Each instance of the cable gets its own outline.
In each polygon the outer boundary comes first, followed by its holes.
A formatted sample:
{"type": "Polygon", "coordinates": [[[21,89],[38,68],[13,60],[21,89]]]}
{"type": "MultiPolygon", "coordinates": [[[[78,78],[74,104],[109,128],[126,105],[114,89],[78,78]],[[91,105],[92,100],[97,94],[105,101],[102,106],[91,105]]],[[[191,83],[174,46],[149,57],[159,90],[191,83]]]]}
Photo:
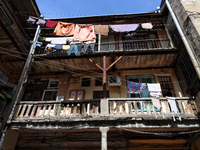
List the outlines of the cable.
{"type": "MultiPolygon", "coordinates": [[[[61,68],[51,65],[46,64],[39,62],[34,62],[37,63],[42,64],[43,65],[52,67],[58,69],[69,72],[75,74],[81,75],[82,76],[89,77],[93,79],[95,79],[95,77],[90,76],[79,73],[78,73],[71,71],[61,68]]],[[[27,59],[26,58],[18,57],[20,56],[13,55],[9,53],[4,52],[0,52],[2,53],[10,55],[16,57],[23,59],[27,59]]],[[[3,49],[11,51],[18,53],[24,54],[25,55],[29,55],[24,53],[11,50],[10,49],[2,48],[3,49]]],[[[173,92],[169,90],[166,90],[162,89],[165,91],[169,91],[173,93],[179,93],[177,92],[173,92]]],[[[121,86],[122,88],[126,88],[127,90],[127,87],[125,86],[121,86]]],[[[90,70],[83,69],[82,70],[88,71],[90,70]]],[[[123,80],[127,82],[129,80],[123,80]]],[[[42,59],[47,60],[47,59],[42,58],[42,59]]],[[[97,80],[102,81],[102,80],[97,79],[97,80]]],[[[93,71],[91,72],[96,73],[98,72],[93,72],[93,71]]],[[[100,74],[102,75],[102,73],[97,73],[100,74]]],[[[62,64],[65,65],[67,64],[62,64]]],[[[49,59],[48,61],[50,61],[49,59]]],[[[72,65],[71,67],[73,67],[72,65]]],[[[79,69],[81,69],[80,67],[79,69]]]]}

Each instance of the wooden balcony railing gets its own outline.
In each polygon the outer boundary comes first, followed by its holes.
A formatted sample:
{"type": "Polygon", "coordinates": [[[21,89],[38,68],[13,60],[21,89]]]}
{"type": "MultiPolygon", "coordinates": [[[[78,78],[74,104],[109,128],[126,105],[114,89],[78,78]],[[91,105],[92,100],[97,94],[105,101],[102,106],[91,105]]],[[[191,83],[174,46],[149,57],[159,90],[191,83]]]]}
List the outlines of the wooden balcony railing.
{"type": "Polygon", "coordinates": [[[100,102],[100,99],[96,99],[94,100],[90,100],[70,101],[66,101],[65,104],[61,105],[63,103],[56,101],[33,101],[29,102],[27,101],[21,102],[17,105],[17,109],[15,115],[16,118],[35,118],[54,117],[66,117],[81,116],[94,115],[98,115],[100,112],[99,106],[100,102]]]}
{"type": "MultiPolygon", "coordinates": [[[[14,118],[15,119],[36,119],[61,117],[64,118],[71,118],[84,117],[93,116],[93,118],[99,116],[113,116],[122,117],[126,116],[135,117],[150,117],[150,116],[154,117],[152,108],[151,99],[149,98],[110,98],[108,99],[101,99],[83,100],[65,101],[61,102],[55,101],[42,101],[38,102],[34,101],[23,101],[18,103],[14,118]]],[[[194,116],[197,114],[197,110],[193,100],[187,97],[177,97],[176,102],[178,109],[181,115],[186,116],[194,116]]],[[[164,114],[168,119],[168,117],[172,119],[172,115],[170,107],[166,98],[160,98],[164,114]]],[[[156,110],[157,116],[161,118],[160,110],[156,110]]]]}
{"type": "MultiPolygon", "coordinates": [[[[144,39],[142,40],[133,40],[121,41],[109,42],[105,42],[100,44],[100,52],[118,51],[131,50],[151,50],[162,49],[173,48],[173,46],[171,44],[169,39],[144,39]]],[[[63,54],[68,54],[68,51],[58,50],[54,49],[50,51],[44,49],[46,48],[43,47],[38,47],[35,51],[34,55],[46,55],[63,54]]],[[[95,44],[95,52],[99,52],[98,49],[98,44],[95,44]]],[[[74,53],[74,51],[71,52],[74,53]]]]}

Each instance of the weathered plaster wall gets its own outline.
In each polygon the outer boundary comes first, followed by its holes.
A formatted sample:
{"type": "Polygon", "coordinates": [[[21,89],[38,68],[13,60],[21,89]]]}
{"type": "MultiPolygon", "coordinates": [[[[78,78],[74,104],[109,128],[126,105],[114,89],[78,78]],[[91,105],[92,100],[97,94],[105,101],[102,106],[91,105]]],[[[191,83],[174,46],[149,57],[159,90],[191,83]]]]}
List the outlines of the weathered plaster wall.
{"type": "MultiPolygon", "coordinates": [[[[126,78],[126,75],[149,74],[153,74],[157,83],[159,82],[158,80],[158,76],[170,76],[173,86],[175,93],[177,97],[182,97],[182,92],[177,79],[174,73],[173,69],[162,69],[162,72],[161,69],[157,69],[155,70],[144,70],[126,71],[120,72],[120,73],[122,84],[120,87],[116,87],[108,86],[107,84],[107,90],[109,90],[110,99],[111,98],[127,98],[126,78]]],[[[69,89],[68,93],[70,93],[70,90],[79,90],[84,89],[85,91],[85,99],[93,99],[93,91],[102,91],[103,89],[103,87],[102,86],[98,87],[95,87],[94,84],[94,79],[95,77],[99,77],[101,76],[89,75],[92,77],[91,80],[91,86],[89,87],[81,87],[81,78],[77,79],[78,82],[77,83],[73,83],[73,79],[70,80],[69,89]]],[[[119,74],[116,74],[116,76],[119,76],[119,74]]]]}
{"type": "Polygon", "coordinates": [[[197,56],[199,63],[200,61],[200,8],[200,0],[169,0],[169,1],[174,12],[179,22],[181,27],[183,30],[185,34],[187,39],[192,47],[193,51],[194,50],[196,56],[197,56]]]}

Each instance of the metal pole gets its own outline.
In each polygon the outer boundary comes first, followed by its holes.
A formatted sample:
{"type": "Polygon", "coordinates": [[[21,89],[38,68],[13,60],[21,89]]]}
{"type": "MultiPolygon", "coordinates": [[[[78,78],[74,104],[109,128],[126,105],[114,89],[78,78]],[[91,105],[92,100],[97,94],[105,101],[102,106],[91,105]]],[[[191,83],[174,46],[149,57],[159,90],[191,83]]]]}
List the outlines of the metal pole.
{"type": "Polygon", "coordinates": [[[200,68],[196,58],[195,57],[193,52],[183,32],[175,15],[171,7],[171,5],[170,5],[168,0],[166,0],[165,3],[173,19],[179,33],[185,46],[188,53],[193,64],[199,78],[200,78],[200,68]]]}
{"type": "Polygon", "coordinates": [[[9,124],[11,123],[11,120],[13,116],[15,109],[15,108],[17,104],[20,99],[19,99],[21,95],[22,90],[24,81],[26,78],[28,70],[30,67],[31,62],[32,58],[32,56],[34,53],[36,45],[36,43],[38,39],[41,29],[40,30],[40,25],[38,25],[32,45],[30,49],[29,54],[27,58],[26,62],[23,68],[20,78],[18,82],[17,89],[13,98],[14,101],[9,110],[11,111],[6,123],[7,123],[7,124],[1,136],[0,147],[2,146],[4,139],[6,131],[7,131],[8,125],[9,124]]]}
{"type": "Polygon", "coordinates": [[[106,68],[106,56],[103,56],[103,98],[106,99],[107,98],[106,85],[106,75],[107,77],[106,71],[107,73],[106,68]]]}

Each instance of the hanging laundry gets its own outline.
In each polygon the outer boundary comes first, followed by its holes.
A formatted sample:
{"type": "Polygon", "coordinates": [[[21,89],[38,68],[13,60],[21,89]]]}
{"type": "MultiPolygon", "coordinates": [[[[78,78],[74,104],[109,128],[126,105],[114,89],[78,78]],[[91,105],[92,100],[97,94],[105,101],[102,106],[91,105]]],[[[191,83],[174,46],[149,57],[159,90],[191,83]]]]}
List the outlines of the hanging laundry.
{"type": "Polygon", "coordinates": [[[109,25],[109,26],[113,31],[118,32],[126,32],[135,31],[139,26],[139,24],[122,24],[120,25],[109,25]]]}
{"type": "Polygon", "coordinates": [[[34,45],[38,46],[42,46],[43,43],[41,42],[36,42],[36,44],[34,45]]]}
{"type": "Polygon", "coordinates": [[[152,29],[153,27],[154,26],[150,23],[142,23],[141,25],[143,29],[152,29]]]}
{"type": "Polygon", "coordinates": [[[57,21],[47,20],[46,26],[49,27],[55,27],[56,26],[58,22],[57,21]]]}
{"type": "Polygon", "coordinates": [[[150,96],[152,101],[153,107],[153,112],[156,119],[157,119],[157,116],[155,108],[159,110],[160,110],[161,113],[163,117],[164,120],[165,118],[160,102],[159,97],[161,94],[162,93],[154,93],[150,92],[150,96]]]}
{"type": "Polygon", "coordinates": [[[94,31],[94,26],[91,24],[77,24],[74,32],[74,36],[73,40],[76,41],[76,40],[83,41],[87,41],[96,39],[96,37],[94,31]]]}
{"type": "Polygon", "coordinates": [[[109,26],[107,25],[94,25],[94,30],[95,34],[108,35],[109,30],[109,26]]]}
{"type": "Polygon", "coordinates": [[[63,36],[70,36],[74,35],[74,29],[75,25],[76,24],[72,23],[58,22],[56,27],[53,33],[54,35],[63,36]]]}
{"type": "Polygon", "coordinates": [[[161,92],[161,88],[160,83],[147,83],[148,88],[149,92],[161,92]]]}
{"type": "Polygon", "coordinates": [[[130,32],[124,32],[120,33],[123,35],[121,36],[128,37],[133,37],[136,33],[138,31],[132,31],[130,32]]]}
{"type": "Polygon", "coordinates": [[[130,93],[137,94],[143,92],[143,91],[146,87],[146,83],[139,83],[135,82],[127,81],[127,88],[128,88],[127,92],[130,93]]]}
{"type": "Polygon", "coordinates": [[[27,18],[27,22],[30,24],[33,24],[37,21],[35,20],[39,18],[37,18],[32,16],[29,16],[28,20],[27,18]]]}
{"type": "Polygon", "coordinates": [[[147,83],[148,89],[150,93],[151,101],[152,99],[153,108],[153,112],[155,117],[157,118],[157,117],[156,113],[155,108],[160,110],[161,113],[163,117],[163,119],[165,118],[164,115],[160,102],[159,97],[161,94],[162,96],[161,91],[160,83],[147,83]]]}
{"type": "Polygon", "coordinates": [[[181,121],[181,117],[177,107],[176,102],[174,97],[166,97],[171,108],[172,116],[173,116],[173,120],[176,121],[174,114],[178,115],[180,121],[181,121]]]}
{"type": "Polygon", "coordinates": [[[68,51],[70,49],[70,45],[63,45],[62,49],[65,51],[68,51]]]}
{"type": "Polygon", "coordinates": [[[39,18],[37,22],[35,23],[42,26],[44,26],[46,24],[46,20],[42,19],[39,18]]]}
{"type": "Polygon", "coordinates": [[[54,48],[58,50],[62,49],[63,45],[55,45],[55,47],[54,48]]]}
{"type": "MultiPolygon", "coordinates": [[[[51,43],[52,44],[67,44],[65,43],[73,38],[74,37],[67,37],[63,38],[52,38],[51,43]]],[[[47,38],[46,39],[47,41],[47,38]]]]}
{"type": "Polygon", "coordinates": [[[94,55],[95,53],[95,49],[94,51],[95,45],[94,43],[89,43],[91,44],[84,44],[83,50],[83,54],[87,54],[87,51],[89,47],[90,47],[94,55]]]}
{"type": "Polygon", "coordinates": [[[68,52],[68,56],[72,54],[71,53],[74,49],[75,52],[76,57],[77,56],[81,56],[80,55],[79,51],[82,49],[82,45],[70,45],[70,48],[68,52]]]}

